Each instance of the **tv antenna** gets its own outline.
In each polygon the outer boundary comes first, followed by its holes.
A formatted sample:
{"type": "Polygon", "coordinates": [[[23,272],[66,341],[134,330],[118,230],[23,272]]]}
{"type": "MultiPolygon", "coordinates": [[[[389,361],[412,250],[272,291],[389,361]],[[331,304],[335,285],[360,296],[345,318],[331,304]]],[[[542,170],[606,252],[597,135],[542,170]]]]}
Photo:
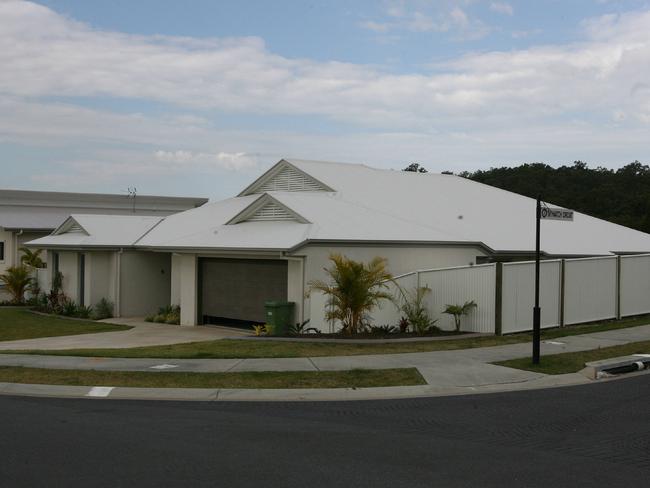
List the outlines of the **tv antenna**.
{"type": "Polygon", "coordinates": [[[128,187],[127,191],[128,193],[128,198],[132,199],[132,212],[135,213],[136,200],[137,192],[137,188],[135,187],[128,187]]]}

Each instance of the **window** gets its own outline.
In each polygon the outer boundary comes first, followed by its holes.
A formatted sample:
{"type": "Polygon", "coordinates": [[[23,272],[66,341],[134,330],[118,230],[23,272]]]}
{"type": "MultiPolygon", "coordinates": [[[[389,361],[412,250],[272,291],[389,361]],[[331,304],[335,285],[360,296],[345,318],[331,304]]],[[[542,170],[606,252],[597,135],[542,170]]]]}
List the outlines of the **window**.
{"type": "Polygon", "coordinates": [[[4,241],[0,241],[0,262],[4,261],[4,253],[5,245],[4,241]]]}

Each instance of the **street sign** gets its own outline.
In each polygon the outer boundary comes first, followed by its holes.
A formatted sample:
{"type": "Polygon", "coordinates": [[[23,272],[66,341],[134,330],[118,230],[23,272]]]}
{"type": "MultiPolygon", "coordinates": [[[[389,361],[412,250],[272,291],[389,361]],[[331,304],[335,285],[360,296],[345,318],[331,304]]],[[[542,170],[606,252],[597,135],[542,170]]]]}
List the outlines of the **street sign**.
{"type": "Polygon", "coordinates": [[[550,220],[573,221],[573,217],[574,211],[560,208],[541,207],[541,213],[540,218],[543,219],[550,220]]]}
{"type": "Polygon", "coordinates": [[[540,287],[540,224],[542,219],[547,220],[573,221],[573,211],[560,208],[551,208],[542,204],[541,195],[538,195],[536,205],[536,235],[535,268],[535,300],[533,310],[533,343],[532,360],[533,364],[539,364],[540,358],[541,328],[540,287]]]}

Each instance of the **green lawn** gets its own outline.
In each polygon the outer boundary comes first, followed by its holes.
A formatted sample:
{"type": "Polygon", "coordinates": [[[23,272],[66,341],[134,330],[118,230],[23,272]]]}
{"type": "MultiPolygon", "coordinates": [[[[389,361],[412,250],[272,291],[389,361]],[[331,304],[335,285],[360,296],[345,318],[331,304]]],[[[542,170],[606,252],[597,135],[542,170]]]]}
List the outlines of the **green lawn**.
{"type": "Polygon", "coordinates": [[[18,367],[0,367],[0,382],[61,385],[106,386],[168,388],[264,388],[268,389],[289,388],[353,388],[399,386],[422,385],[427,384],[416,368],[370,370],[328,371],[254,372],[220,373],[146,372],[49,369],[18,367]]]}
{"type": "Polygon", "coordinates": [[[81,334],[127,330],[132,327],[120,325],[114,325],[90,321],[71,320],[64,317],[46,316],[33,313],[26,309],[6,308],[0,308],[0,341],[5,341],[81,334]]]}
{"type": "Polygon", "coordinates": [[[540,357],[540,365],[533,365],[529,357],[510,360],[494,363],[502,366],[554,375],[578,372],[583,369],[586,362],[594,361],[642,353],[650,353],[650,341],[643,341],[628,344],[597,349],[579,352],[554,354],[540,357]]]}
{"type": "MultiPolygon", "coordinates": [[[[531,341],[530,333],[502,336],[490,336],[434,341],[367,344],[308,342],[261,341],[251,340],[224,340],[122,349],[87,349],[8,351],[3,352],[35,354],[97,357],[146,358],[183,358],[190,359],[213,358],[253,358],[339,356],[420,352],[443,350],[452,350],[503,345],[531,341]]],[[[644,317],[557,329],[546,330],[542,332],[542,339],[551,339],[564,336],[575,335],[650,324],[650,317],[644,317]]]]}

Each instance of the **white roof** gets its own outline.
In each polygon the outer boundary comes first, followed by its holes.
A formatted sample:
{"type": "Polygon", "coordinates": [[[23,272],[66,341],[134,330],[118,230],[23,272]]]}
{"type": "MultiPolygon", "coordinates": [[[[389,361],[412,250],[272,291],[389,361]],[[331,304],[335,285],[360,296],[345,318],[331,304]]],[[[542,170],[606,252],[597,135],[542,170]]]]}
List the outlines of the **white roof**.
{"type": "Polygon", "coordinates": [[[135,200],[124,194],[71,193],[67,192],[35,191],[0,189],[0,227],[5,229],[28,230],[47,230],[56,229],[70,214],[100,214],[165,216],[174,213],[203,205],[209,200],[202,198],[175,197],[144,195],[138,195],[135,200]]]}
{"type": "Polygon", "coordinates": [[[135,245],[144,234],[162,221],[163,217],[140,216],[106,215],[74,214],[69,217],[50,235],[29,242],[29,245],[39,246],[44,248],[61,246],[84,247],[129,247],[135,245]]]}
{"type": "MultiPolygon", "coordinates": [[[[296,160],[281,160],[238,196],[167,217],[138,240],[137,246],[175,249],[290,250],[312,241],[366,241],[475,244],[500,252],[531,252],[534,248],[534,226],[535,200],[453,175],[414,173],[371,168],[366,165],[296,160]],[[283,179],[275,184],[269,183],[281,174],[283,179]],[[268,191],[274,187],[293,191],[268,191]],[[262,209],[267,204],[273,208],[262,209]]],[[[613,252],[650,252],[650,235],[575,212],[574,222],[542,221],[542,251],[552,255],[601,255],[613,252]]]]}

